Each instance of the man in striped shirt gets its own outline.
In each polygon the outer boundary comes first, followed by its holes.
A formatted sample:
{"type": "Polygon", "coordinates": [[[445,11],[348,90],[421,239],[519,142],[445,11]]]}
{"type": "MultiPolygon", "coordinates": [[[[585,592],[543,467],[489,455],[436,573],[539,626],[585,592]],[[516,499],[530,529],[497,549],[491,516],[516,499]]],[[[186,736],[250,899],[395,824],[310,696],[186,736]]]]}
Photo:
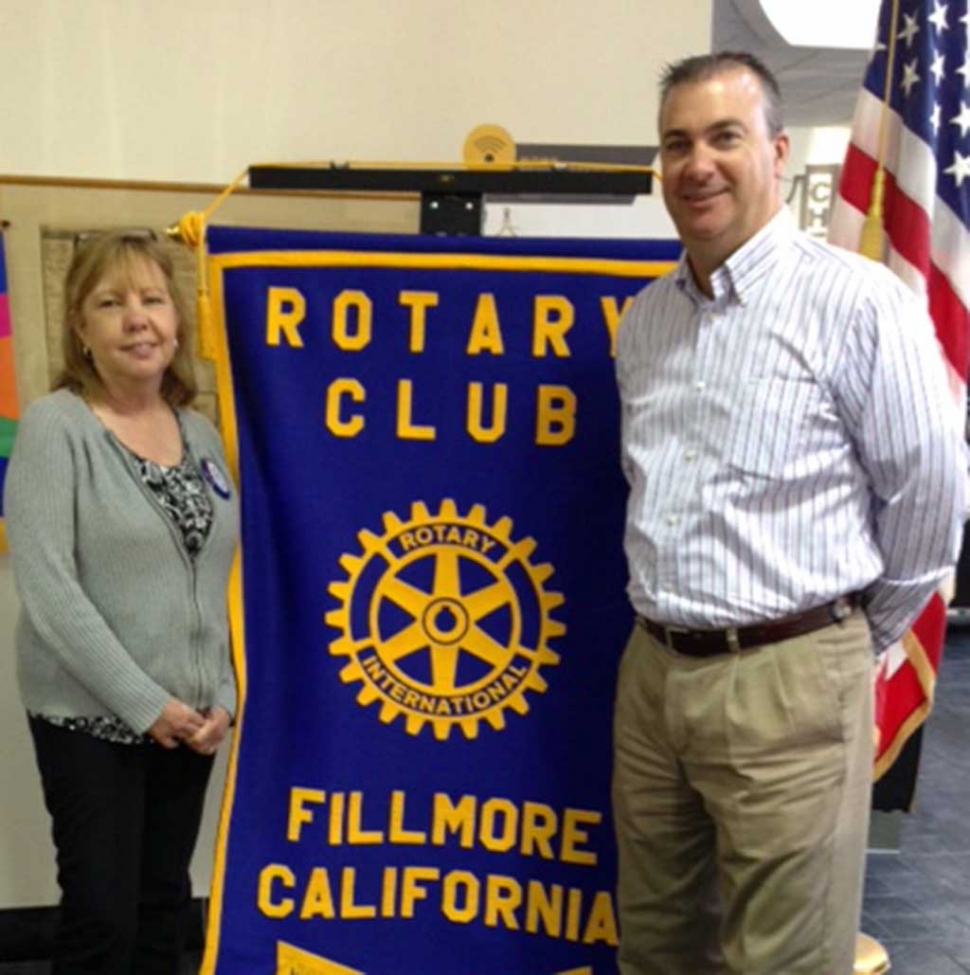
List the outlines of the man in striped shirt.
{"type": "Polygon", "coordinates": [[[669,67],[661,85],[660,133],[664,199],[686,250],[677,270],[638,295],[620,328],[617,367],[623,419],[623,465],[630,487],[625,537],[632,602],[639,619],[621,663],[615,718],[614,810],[619,848],[620,970],[624,975],[850,975],[860,915],[873,753],[872,655],[900,638],[957,559],[965,510],[966,459],[963,438],[928,316],[916,298],[883,266],[812,240],[794,229],[779,188],[788,153],[777,84],[766,68],[750,55],[723,53],[688,59],[669,67]]]}

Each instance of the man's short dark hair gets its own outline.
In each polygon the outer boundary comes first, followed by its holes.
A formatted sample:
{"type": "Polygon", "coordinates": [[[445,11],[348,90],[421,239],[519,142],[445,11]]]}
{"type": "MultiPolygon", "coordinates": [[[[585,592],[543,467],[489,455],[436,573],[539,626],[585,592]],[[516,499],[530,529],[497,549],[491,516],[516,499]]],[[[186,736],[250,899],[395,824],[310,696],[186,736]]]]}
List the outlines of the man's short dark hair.
{"type": "Polygon", "coordinates": [[[758,78],[764,95],[765,116],[770,136],[777,136],[783,129],[783,118],[780,88],[774,75],[760,59],[750,53],[734,51],[721,51],[708,54],[690,57],[668,64],[662,73],[660,83],[661,111],[672,89],[681,85],[704,81],[737,68],[746,68],[758,78]]]}

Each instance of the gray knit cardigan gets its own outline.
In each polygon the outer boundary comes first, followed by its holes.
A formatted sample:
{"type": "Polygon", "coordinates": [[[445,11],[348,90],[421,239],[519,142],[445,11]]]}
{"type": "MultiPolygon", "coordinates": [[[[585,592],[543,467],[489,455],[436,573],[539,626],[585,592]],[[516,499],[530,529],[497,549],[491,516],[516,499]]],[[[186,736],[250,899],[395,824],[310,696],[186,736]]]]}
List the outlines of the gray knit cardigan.
{"type": "Polygon", "coordinates": [[[19,685],[23,702],[30,713],[69,717],[118,716],[139,734],[153,725],[170,696],[198,709],[219,705],[235,715],[235,689],[228,644],[226,585],[238,531],[238,498],[227,471],[221,443],[210,423],[195,412],[178,411],[190,456],[203,474],[216,516],[210,533],[194,564],[184,547],[180,533],[143,482],[130,455],[77,395],[62,389],[33,403],[20,421],[7,475],[4,506],[16,584],[22,606],[16,634],[19,685]]]}

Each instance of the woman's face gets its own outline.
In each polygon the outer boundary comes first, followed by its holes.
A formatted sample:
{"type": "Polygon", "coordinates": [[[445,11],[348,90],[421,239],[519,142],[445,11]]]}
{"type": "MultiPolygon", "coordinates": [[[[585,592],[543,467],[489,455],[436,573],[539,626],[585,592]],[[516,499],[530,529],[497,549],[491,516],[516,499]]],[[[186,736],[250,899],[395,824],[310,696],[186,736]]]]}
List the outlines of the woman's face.
{"type": "Polygon", "coordinates": [[[131,258],[107,271],[82,302],[77,330],[82,343],[88,348],[96,371],[108,391],[158,389],[177,347],[178,317],[163,271],[153,262],[142,258],[131,258]]]}

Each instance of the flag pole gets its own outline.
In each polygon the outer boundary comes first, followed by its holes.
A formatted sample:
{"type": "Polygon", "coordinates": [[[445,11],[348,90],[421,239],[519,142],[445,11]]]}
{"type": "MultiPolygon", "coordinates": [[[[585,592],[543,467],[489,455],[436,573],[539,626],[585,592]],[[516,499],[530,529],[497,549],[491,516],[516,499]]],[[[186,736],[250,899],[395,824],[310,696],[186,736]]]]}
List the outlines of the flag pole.
{"type": "Polygon", "coordinates": [[[891,109],[891,89],[894,67],[899,0],[893,0],[891,17],[887,41],[888,47],[886,71],[880,120],[877,162],[877,167],[873,182],[870,203],[862,228],[859,246],[860,253],[874,260],[882,260],[885,181],[885,168],[884,164],[888,134],[888,116],[891,109]]]}
{"type": "MultiPolygon", "coordinates": [[[[881,260],[883,256],[883,228],[885,185],[885,160],[894,66],[898,15],[898,0],[893,0],[887,42],[887,61],[880,118],[877,157],[877,166],[873,181],[869,206],[862,228],[859,244],[860,253],[874,260],[881,260]]],[[[854,968],[854,972],[875,975],[890,971],[890,959],[887,951],[881,943],[861,931],[857,937],[854,968]]],[[[878,737],[878,724],[874,730],[878,737]]]]}

